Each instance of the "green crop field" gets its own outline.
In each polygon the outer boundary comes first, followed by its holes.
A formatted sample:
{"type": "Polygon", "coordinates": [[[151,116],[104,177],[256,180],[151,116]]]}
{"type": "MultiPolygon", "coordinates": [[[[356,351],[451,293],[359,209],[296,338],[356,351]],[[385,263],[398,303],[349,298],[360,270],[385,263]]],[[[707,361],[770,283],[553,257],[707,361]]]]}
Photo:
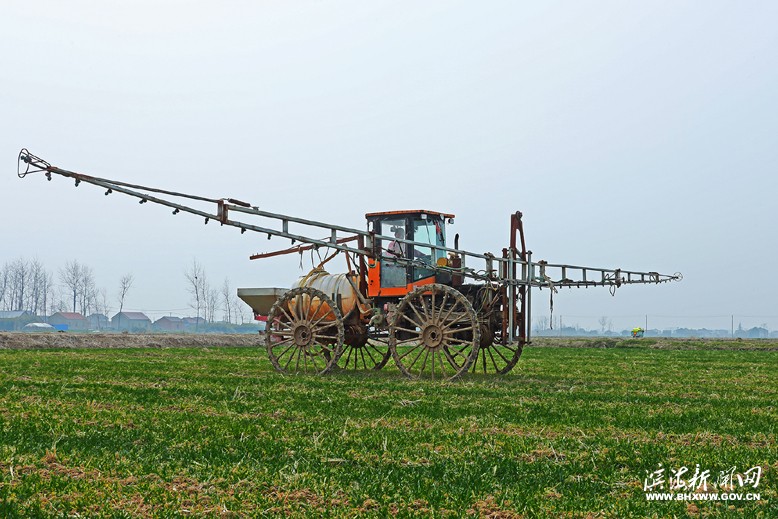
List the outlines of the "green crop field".
{"type": "Polygon", "coordinates": [[[627,342],[634,347],[576,348],[529,348],[509,376],[471,376],[453,383],[404,380],[394,368],[375,373],[342,372],[326,376],[282,376],[273,371],[263,350],[251,348],[48,350],[0,350],[0,516],[176,517],[181,516],[276,516],[559,517],[778,517],[778,409],[778,353],[772,351],[680,348],[655,349],[650,342],[627,342]],[[686,467],[689,484],[697,467],[709,473],[709,491],[724,491],[716,485],[723,473],[731,474],[737,492],[760,493],[759,501],[647,501],[644,485],[686,467]]]}

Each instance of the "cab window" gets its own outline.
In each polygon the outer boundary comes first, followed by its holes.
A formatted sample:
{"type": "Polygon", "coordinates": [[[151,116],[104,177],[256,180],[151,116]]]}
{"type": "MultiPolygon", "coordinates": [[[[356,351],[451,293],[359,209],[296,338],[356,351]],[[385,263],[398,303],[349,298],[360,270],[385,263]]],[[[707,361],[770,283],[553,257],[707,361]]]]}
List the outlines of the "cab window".
{"type": "MultiPolygon", "coordinates": [[[[381,270],[381,287],[405,287],[407,284],[407,270],[406,266],[397,263],[396,258],[408,258],[408,245],[404,243],[394,240],[384,240],[381,244],[382,253],[381,270]]],[[[381,235],[404,239],[406,239],[406,219],[382,220],[380,231],[381,235]]]]}
{"type": "MultiPolygon", "coordinates": [[[[416,242],[426,243],[440,247],[445,247],[445,228],[441,217],[426,215],[426,218],[419,217],[412,219],[413,233],[412,240],[416,242]]],[[[431,266],[437,263],[437,259],[446,257],[445,251],[437,249],[433,258],[433,248],[419,245],[413,246],[413,259],[431,266]]],[[[414,266],[413,271],[413,282],[434,275],[434,270],[418,266],[414,266]]]]}

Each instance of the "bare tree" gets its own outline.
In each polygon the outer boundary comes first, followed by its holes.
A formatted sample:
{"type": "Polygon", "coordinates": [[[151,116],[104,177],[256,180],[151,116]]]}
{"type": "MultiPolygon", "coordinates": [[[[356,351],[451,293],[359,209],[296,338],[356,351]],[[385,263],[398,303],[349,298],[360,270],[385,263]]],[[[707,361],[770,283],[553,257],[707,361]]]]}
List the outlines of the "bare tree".
{"type": "Polygon", "coordinates": [[[21,257],[10,264],[10,310],[25,310],[25,301],[27,286],[29,279],[29,272],[26,263],[21,257]]]}
{"type": "Polygon", "coordinates": [[[0,301],[2,310],[13,310],[15,297],[14,290],[14,277],[13,272],[14,268],[12,263],[6,262],[3,266],[0,272],[0,301]]]}
{"type": "Polygon", "coordinates": [[[225,278],[221,290],[221,294],[222,306],[224,313],[224,320],[229,323],[232,323],[233,312],[232,303],[232,290],[230,286],[229,278],[225,278]]]}
{"type": "Polygon", "coordinates": [[[61,287],[60,287],[53,283],[47,311],[49,315],[59,312],[67,312],[68,306],[64,298],[61,287]]]}
{"type": "Polygon", "coordinates": [[[184,272],[187,283],[187,289],[192,298],[191,307],[196,310],[196,331],[199,323],[201,312],[206,303],[206,292],[207,282],[205,273],[201,264],[194,258],[189,269],[184,272]]]}
{"type": "Polygon", "coordinates": [[[40,312],[45,312],[53,287],[52,276],[38,259],[29,260],[21,257],[11,262],[6,262],[0,269],[0,310],[21,310],[28,311],[36,315],[40,312]]]}
{"type": "Polygon", "coordinates": [[[25,309],[36,315],[40,312],[45,313],[53,286],[53,277],[39,260],[33,259],[29,264],[29,288],[27,291],[28,297],[25,309]]]}
{"type": "Polygon", "coordinates": [[[37,315],[38,308],[43,297],[42,291],[45,287],[45,283],[44,279],[45,275],[45,270],[42,264],[37,259],[33,259],[30,263],[29,268],[29,288],[27,292],[27,301],[24,308],[37,315]]]}
{"type": "Polygon", "coordinates": [[[9,284],[9,266],[6,262],[0,270],[0,309],[7,310],[6,293],[7,295],[9,284]]]}
{"type": "Polygon", "coordinates": [[[57,302],[53,305],[51,313],[62,312],[67,312],[69,308],[68,303],[67,301],[61,298],[56,301],[57,302]]]}
{"type": "Polygon", "coordinates": [[[72,304],[73,312],[76,312],[77,307],[77,303],[79,299],[81,287],[81,266],[77,260],[73,260],[66,263],[64,267],[60,269],[59,273],[60,281],[69,297],[72,296],[72,304]]]}
{"type": "Polygon", "coordinates": [[[123,312],[123,307],[128,292],[133,285],[134,281],[134,277],[130,272],[121,277],[120,282],[117,298],[119,305],[119,313],[123,312]]]}
{"type": "Polygon", "coordinates": [[[91,309],[94,305],[97,295],[96,282],[95,284],[93,269],[85,265],[81,265],[81,274],[79,282],[80,286],[79,290],[80,294],[80,307],[82,315],[86,316],[90,314],[91,309]]]}
{"type": "Polygon", "coordinates": [[[205,287],[206,301],[206,320],[209,322],[215,322],[215,313],[219,306],[219,293],[216,289],[212,288],[209,285],[205,287]]]}
{"type": "Polygon", "coordinates": [[[235,324],[245,324],[246,314],[245,305],[236,295],[232,295],[232,308],[233,314],[235,318],[235,324]]]}
{"type": "MultiPolygon", "coordinates": [[[[101,288],[98,293],[95,303],[95,309],[97,313],[107,317],[110,311],[108,300],[107,292],[105,288],[101,288]]],[[[97,324],[99,330],[102,326],[102,323],[99,318],[97,324]]]]}
{"type": "Polygon", "coordinates": [[[607,327],[610,331],[612,324],[610,320],[607,316],[602,316],[598,321],[599,325],[600,323],[601,331],[604,333],[607,327]]]}

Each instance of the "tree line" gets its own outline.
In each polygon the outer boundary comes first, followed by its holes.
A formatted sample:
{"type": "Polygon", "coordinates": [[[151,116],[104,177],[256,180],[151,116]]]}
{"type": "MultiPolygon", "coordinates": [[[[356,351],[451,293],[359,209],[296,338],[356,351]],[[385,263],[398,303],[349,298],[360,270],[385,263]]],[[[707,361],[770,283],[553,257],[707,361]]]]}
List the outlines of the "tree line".
{"type": "Polygon", "coordinates": [[[184,274],[190,299],[190,306],[196,313],[196,318],[202,318],[208,322],[215,322],[218,310],[222,312],[222,320],[229,323],[242,324],[246,322],[245,304],[239,299],[231,286],[229,278],[225,278],[220,288],[216,288],[211,284],[203,266],[194,258],[192,264],[185,270],[184,274]]]}
{"type": "MultiPolygon", "coordinates": [[[[123,275],[119,280],[116,292],[110,296],[106,288],[97,286],[93,268],[76,260],[68,261],[55,272],[48,269],[36,258],[30,259],[21,257],[5,263],[0,267],[0,311],[27,311],[35,315],[49,315],[59,312],[77,312],[85,316],[96,313],[108,316],[117,307],[119,312],[123,311],[127,297],[135,282],[134,274],[130,273],[123,275]]],[[[202,265],[196,259],[185,272],[184,276],[191,299],[190,304],[197,317],[214,323],[220,315],[223,321],[236,324],[244,324],[246,320],[245,306],[237,297],[231,287],[229,279],[225,279],[220,289],[212,287],[202,265]]]]}
{"type": "Polygon", "coordinates": [[[55,273],[49,270],[37,258],[29,259],[21,257],[15,260],[7,262],[0,267],[0,310],[9,311],[27,311],[35,315],[52,314],[58,312],[78,312],[85,316],[94,313],[107,314],[110,310],[110,300],[106,289],[98,287],[95,280],[94,271],[91,267],[76,260],[69,261],[55,273]]]}

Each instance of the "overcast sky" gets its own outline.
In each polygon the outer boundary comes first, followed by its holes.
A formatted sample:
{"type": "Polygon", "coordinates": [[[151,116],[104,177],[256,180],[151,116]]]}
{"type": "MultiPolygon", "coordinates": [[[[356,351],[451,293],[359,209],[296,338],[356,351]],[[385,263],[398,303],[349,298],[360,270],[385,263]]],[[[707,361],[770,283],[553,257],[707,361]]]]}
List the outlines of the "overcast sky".
{"type": "MultiPolygon", "coordinates": [[[[555,299],[554,311],[568,324],[595,326],[600,315],[612,316],[616,326],[640,325],[649,314],[649,326],[729,327],[731,314],[746,327],[765,323],[778,330],[775,221],[778,153],[778,2],[583,2],[173,1],[3,1],[0,10],[0,182],[4,209],[0,227],[0,262],[36,257],[54,272],[72,258],[93,267],[99,284],[115,295],[121,275],[131,271],[137,279],[125,306],[153,314],[186,314],[189,301],[183,273],[196,257],[215,286],[228,276],[234,287],[288,286],[301,273],[297,256],[249,262],[249,254],[288,247],[288,242],[217,226],[119,195],[105,197],[100,189],[59,178],[16,177],[16,156],[23,146],[57,166],[89,174],[215,197],[236,197],[268,210],[362,228],[367,211],[419,208],[455,213],[461,247],[476,252],[498,252],[507,245],[510,213],[523,211],[528,246],[537,260],[684,274],[684,281],[670,285],[623,287],[612,298],[606,289],[567,289],[555,299]]],[[[535,295],[534,316],[548,315],[547,290],[535,295]]]]}

